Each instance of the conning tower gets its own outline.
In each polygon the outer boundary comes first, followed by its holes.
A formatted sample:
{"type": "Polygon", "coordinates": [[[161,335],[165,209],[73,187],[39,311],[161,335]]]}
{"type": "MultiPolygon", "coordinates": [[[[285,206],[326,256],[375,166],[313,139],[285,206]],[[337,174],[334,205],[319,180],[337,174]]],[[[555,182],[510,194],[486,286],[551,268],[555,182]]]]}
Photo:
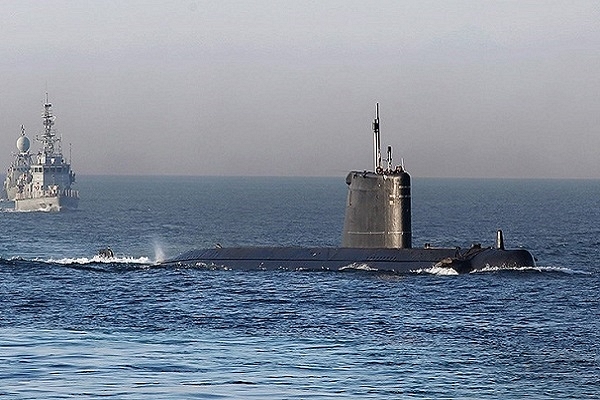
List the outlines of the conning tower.
{"type": "Polygon", "coordinates": [[[388,145],[386,163],[385,168],[382,164],[380,144],[379,103],[376,103],[376,116],[373,122],[373,143],[374,171],[352,171],[347,175],[348,193],[342,242],[342,247],[361,248],[411,248],[412,244],[411,215],[411,199],[410,176],[404,169],[402,164],[395,167],[392,164],[392,148],[388,145]]]}

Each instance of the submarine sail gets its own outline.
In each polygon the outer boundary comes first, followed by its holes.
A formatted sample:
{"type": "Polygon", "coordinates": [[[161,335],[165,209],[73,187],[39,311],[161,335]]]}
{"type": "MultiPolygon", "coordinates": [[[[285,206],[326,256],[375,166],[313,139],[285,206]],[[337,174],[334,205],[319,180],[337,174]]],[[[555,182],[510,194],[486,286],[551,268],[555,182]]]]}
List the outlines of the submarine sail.
{"type": "Polygon", "coordinates": [[[388,147],[386,168],[382,166],[380,146],[379,115],[379,102],[376,106],[376,116],[373,122],[374,142],[374,172],[351,171],[346,178],[348,192],[342,241],[342,247],[359,248],[393,248],[408,249],[412,247],[411,210],[411,177],[401,166],[392,167],[392,148],[388,147]]]}

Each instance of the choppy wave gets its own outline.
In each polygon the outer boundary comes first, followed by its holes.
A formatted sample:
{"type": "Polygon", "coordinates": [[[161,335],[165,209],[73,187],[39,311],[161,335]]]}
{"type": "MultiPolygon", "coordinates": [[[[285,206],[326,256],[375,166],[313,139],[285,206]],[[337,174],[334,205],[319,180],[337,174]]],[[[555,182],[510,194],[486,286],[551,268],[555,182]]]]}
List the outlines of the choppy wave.
{"type": "Polygon", "coordinates": [[[97,255],[91,258],[87,257],[66,258],[56,259],[51,258],[46,260],[39,259],[33,260],[36,261],[57,264],[62,264],[66,265],[75,264],[79,264],[83,265],[88,264],[139,264],[150,265],[156,264],[156,262],[147,257],[141,256],[143,257],[120,256],[112,257],[101,257],[97,255]]]}
{"type": "Polygon", "coordinates": [[[530,272],[537,273],[559,273],[571,275],[579,274],[586,275],[591,275],[591,272],[582,270],[565,267],[551,266],[523,266],[519,267],[501,266],[487,266],[484,268],[472,271],[471,273],[492,273],[509,271],[518,272],[522,272],[526,273],[530,272]]]}
{"type": "Polygon", "coordinates": [[[21,266],[41,266],[45,265],[72,266],[98,266],[115,265],[140,266],[154,266],[158,263],[145,256],[140,257],[122,256],[108,258],[96,256],[93,257],[75,257],[53,258],[44,259],[40,258],[29,259],[20,257],[0,258],[0,265],[21,266]]]}
{"type": "MultiPolygon", "coordinates": [[[[593,273],[584,270],[565,267],[551,266],[522,266],[518,267],[502,266],[487,266],[487,267],[471,271],[470,274],[480,274],[505,272],[510,273],[510,272],[521,273],[555,273],[571,275],[590,275],[593,273]]],[[[443,267],[437,267],[433,266],[433,267],[414,270],[413,273],[418,274],[426,274],[444,276],[449,276],[460,275],[457,271],[451,268],[443,267]]]]}
{"type": "Polygon", "coordinates": [[[459,275],[459,274],[455,269],[446,267],[439,267],[433,266],[429,268],[423,268],[412,271],[413,273],[418,274],[427,274],[445,276],[450,276],[459,275]]]}
{"type": "Polygon", "coordinates": [[[378,271],[378,269],[369,265],[365,263],[352,263],[348,265],[340,268],[339,267],[339,271],[355,270],[360,271],[378,271]]]}

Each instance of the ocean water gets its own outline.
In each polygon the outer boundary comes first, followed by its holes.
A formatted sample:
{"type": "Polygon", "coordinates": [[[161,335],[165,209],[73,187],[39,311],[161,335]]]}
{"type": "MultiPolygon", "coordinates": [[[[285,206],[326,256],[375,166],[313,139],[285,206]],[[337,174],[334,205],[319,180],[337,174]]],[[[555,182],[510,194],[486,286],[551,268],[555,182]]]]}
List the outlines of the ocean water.
{"type": "Polygon", "coordinates": [[[234,245],[336,246],[340,241],[346,193],[344,178],[82,177],[77,185],[82,197],[79,211],[58,214],[13,212],[5,202],[0,217],[0,397],[21,399],[102,398],[127,399],[375,399],[522,399],[600,399],[600,180],[501,180],[413,179],[413,244],[448,246],[493,245],[496,228],[504,229],[506,246],[530,248],[538,260],[536,268],[488,269],[461,276],[434,271],[399,275],[351,269],[343,272],[273,271],[241,271],[193,266],[163,267],[156,262],[194,248],[234,245]],[[94,257],[98,249],[110,245],[117,255],[110,262],[94,257]]]}

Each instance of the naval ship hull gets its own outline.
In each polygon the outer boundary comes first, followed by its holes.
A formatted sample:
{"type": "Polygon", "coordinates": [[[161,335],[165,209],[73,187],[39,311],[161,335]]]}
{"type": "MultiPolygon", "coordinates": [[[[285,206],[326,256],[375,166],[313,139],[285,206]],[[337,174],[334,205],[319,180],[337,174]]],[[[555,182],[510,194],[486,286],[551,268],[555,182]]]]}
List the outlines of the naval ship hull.
{"type": "Polygon", "coordinates": [[[301,270],[326,270],[335,271],[357,269],[384,271],[401,274],[418,272],[436,267],[451,269],[457,273],[467,273],[489,267],[502,267],[507,268],[535,266],[535,260],[529,251],[522,249],[507,250],[475,246],[467,250],[444,248],[400,249],[380,248],[376,249],[360,248],[306,248],[284,247],[241,247],[192,250],[162,263],[162,265],[177,265],[219,267],[229,269],[254,270],[272,270],[276,269],[301,270]]]}
{"type": "Polygon", "coordinates": [[[18,198],[14,200],[15,205],[14,209],[17,211],[41,211],[56,212],[68,210],[73,210],[78,208],[79,198],[72,196],[41,196],[43,197],[38,197],[18,199],[18,198]]]}
{"type": "Polygon", "coordinates": [[[75,181],[75,174],[72,170],[70,162],[65,159],[62,153],[61,142],[54,129],[55,117],[52,111],[52,103],[50,105],[47,94],[42,115],[44,130],[42,134],[36,136],[36,140],[42,143],[42,148],[34,155],[30,150],[30,140],[25,134],[25,128],[21,125],[21,134],[15,143],[18,151],[8,169],[4,184],[4,190],[8,199],[14,202],[15,211],[58,211],[74,209],[78,207],[79,197],[78,192],[70,187],[75,181]]]}

